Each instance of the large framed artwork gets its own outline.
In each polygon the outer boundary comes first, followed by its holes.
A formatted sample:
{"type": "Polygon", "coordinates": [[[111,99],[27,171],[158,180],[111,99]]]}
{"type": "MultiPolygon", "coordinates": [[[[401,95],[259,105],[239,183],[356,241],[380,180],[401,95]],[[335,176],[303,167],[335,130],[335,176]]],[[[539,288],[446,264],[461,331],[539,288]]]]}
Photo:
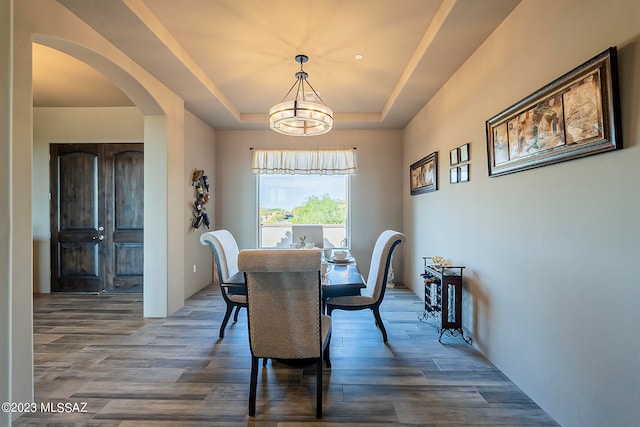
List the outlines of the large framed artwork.
{"type": "Polygon", "coordinates": [[[415,195],[427,192],[436,191],[438,188],[437,184],[438,172],[437,168],[438,158],[438,153],[434,152],[414,163],[410,167],[410,191],[411,195],[415,195]]]}
{"type": "Polygon", "coordinates": [[[612,47],[486,121],[489,176],[498,176],[622,148],[617,70],[617,48],[612,47]]]}

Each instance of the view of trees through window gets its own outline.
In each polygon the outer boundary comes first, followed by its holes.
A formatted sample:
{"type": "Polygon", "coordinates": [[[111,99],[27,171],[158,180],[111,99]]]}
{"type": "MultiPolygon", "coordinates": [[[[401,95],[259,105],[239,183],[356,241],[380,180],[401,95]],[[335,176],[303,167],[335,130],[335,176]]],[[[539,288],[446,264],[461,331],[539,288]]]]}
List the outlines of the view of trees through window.
{"type": "Polygon", "coordinates": [[[260,243],[260,247],[288,247],[292,244],[291,234],[293,225],[323,225],[323,242],[315,242],[318,246],[333,247],[347,246],[348,190],[348,177],[344,175],[275,175],[263,174],[258,177],[260,243]]]}

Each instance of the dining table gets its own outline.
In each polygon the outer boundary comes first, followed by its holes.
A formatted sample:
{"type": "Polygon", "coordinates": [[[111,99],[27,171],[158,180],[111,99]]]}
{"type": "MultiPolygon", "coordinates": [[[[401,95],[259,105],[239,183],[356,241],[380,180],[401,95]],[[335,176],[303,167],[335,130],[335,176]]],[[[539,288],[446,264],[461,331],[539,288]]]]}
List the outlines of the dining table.
{"type": "Polygon", "coordinates": [[[333,297],[359,295],[361,289],[367,286],[354,258],[348,262],[327,262],[328,267],[322,279],[322,292],[324,300],[333,297]]]}
{"type": "MultiPolygon", "coordinates": [[[[322,269],[326,268],[325,272],[321,275],[322,295],[324,302],[330,297],[359,295],[361,289],[366,287],[364,279],[358,267],[355,259],[351,257],[347,261],[333,260],[327,260],[322,262],[322,269]]],[[[244,273],[240,271],[231,276],[220,285],[227,287],[230,294],[246,294],[246,286],[244,273]]]]}

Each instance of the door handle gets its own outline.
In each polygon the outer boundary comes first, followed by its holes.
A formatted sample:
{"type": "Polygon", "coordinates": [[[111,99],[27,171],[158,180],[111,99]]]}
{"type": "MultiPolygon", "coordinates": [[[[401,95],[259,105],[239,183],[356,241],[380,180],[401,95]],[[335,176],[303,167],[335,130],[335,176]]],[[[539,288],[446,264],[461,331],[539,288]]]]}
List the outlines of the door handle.
{"type": "Polygon", "coordinates": [[[102,241],[104,239],[104,235],[99,235],[97,236],[92,236],[92,240],[96,240],[96,239],[100,241],[102,241]]]}

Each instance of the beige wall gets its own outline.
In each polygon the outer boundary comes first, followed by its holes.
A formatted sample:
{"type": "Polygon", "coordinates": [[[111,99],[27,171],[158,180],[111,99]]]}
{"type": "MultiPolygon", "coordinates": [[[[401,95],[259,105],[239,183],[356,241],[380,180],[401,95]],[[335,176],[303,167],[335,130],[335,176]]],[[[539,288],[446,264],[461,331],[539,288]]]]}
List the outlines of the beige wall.
{"type": "Polygon", "coordinates": [[[524,0],[404,130],[403,168],[434,150],[440,152],[440,191],[410,198],[406,182],[403,191],[403,227],[410,237],[405,260],[415,293],[421,294],[420,256],[439,254],[465,266],[464,328],[472,334],[475,346],[563,426],[632,426],[640,420],[640,330],[637,317],[640,286],[635,266],[640,252],[640,199],[634,186],[640,181],[639,115],[640,85],[640,4],[636,0],[596,1],[570,0],[524,0]],[[488,178],[484,121],[614,44],[619,50],[624,150],[617,151],[496,178],[488,178]],[[471,182],[464,184],[448,185],[448,150],[468,142],[471,146],[471,182]]]}
{"type": "Polygon", "coordinates": [[[31,166],[32,152],[32,110],[30,73],[31,69],[31,37],[26,31],[16,31],[15,26],[11,43],[12,54],[11,83],[12,100],[9,115],[11,119],[10,185],[9,204],[11,217],[10,289],[8,297],[11,329],[10,351],[11,368],[9,385],[11,394],[11,401],[23,401],[31,398],[33,377],[32,298],[32,228],[31,224],[32,210],[30,194],[32,186],[31,166]]]}
{"type": "MultiPolygon", "coordinates": [[[[12,84],[10,71],[12,67],[11,42],[12,4],[11,0],[0,0],[0,348],[5,349],[0,351],[0,402],[12,401],[10,376],[12,371],[12,353],[8,350],[12,345],[12,332],[14,328],[11,315],[12,304],[10,299],[12,280],[10,267],[12,259],[12,220],[11,216],[13,204],[11,194],[12,181],[11,176],[11,160],[10,155],[13,142],[11,116],[12,101],[11,88],[12,84]]],[[[9,413],[0,412],[0,426],[9,426],[11,418],[9,413]]]]}
{"type": "MultiPolygon", "coordinates": [[[[233,233],[241,249],[257,247],[257,186],[256,177],[251,171],[251,148],[356,148],[357,173],[351,176],[350,214],[351,222],[351,249],[365,275],[369,267],[372,248],[379,234],[386,229],[401,230],[401,195],[403,179],[408,173],[401,165],[402,158],[401,131],[368,131],[334,130],[325,135],[303,138],[286,137],[270,130],[258,131],[217,131],[216,192],[216,228],[225,228],[233,233]]],[[[396,281],[402,282],[402,247],[394,258],[396,281]]]]}
{"type": "Polygon", "coordinates": [[[194,233],[191,228],[191,222],[193,211],[192,207],[195,200],[195,189],[190,185],[193,171],[197,169],[204,170],[210,181],[210,200],[205,206],[206,212],[209,216],[212,230],[215,223],[215,165],[216,153],[215,134],[212,129],[189,112],[185,112],[185,151],[184,184],[187,189],[185,193],[185,218],[184,222],[185,238],[184,250],[185,254],[184,270],[185,298],[187,298],[208,284],[212,283],[213,263],[212,253],[209,246],[203,246],[198,239],[202,233],[208,231],[204,224],[194,233]]]}

